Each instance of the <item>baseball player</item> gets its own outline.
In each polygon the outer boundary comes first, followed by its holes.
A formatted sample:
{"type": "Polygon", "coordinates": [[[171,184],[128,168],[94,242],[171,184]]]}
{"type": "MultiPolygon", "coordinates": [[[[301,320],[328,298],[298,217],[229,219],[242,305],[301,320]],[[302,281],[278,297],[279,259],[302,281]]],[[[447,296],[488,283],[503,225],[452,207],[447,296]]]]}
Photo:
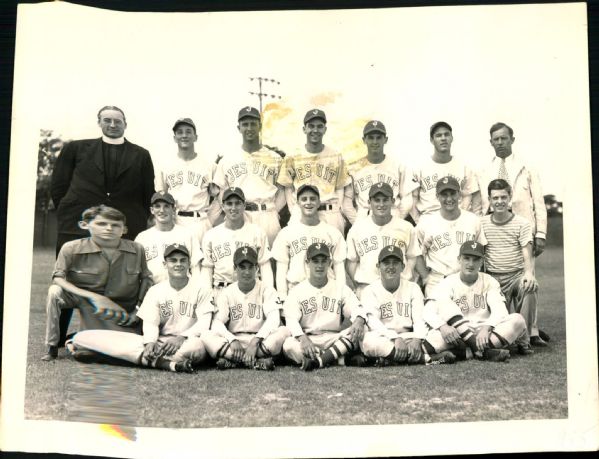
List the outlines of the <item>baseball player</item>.
{"type": "Polygon", "coordinates": [[[216,300],[217,310],[211,328],[211,332],[204,340],[208,352],[217,362],[217,368],[222,369],[234,368],[241,365],[260,370],[274,370],[273,357],[280,354],[284,340],[290,336],[288,329],[280,325],[280,315],[282,304],[275,290],[256,279],[258,268],[258,255],[252,247],[239,247],[234,254],[233,261],[238,280],[224,289],[216,300]]]}
{"type": "MultiPolygon", "coordinates": [[[[512,213],[509,209],[511,197],[511,187],[504,179],[497,179],[490,182],[488,186],[488,197],[493,213],[483,217],[481,223],[487,242],[485,249],[485,271],[498,281],[510,312],[520,313],[526,322],[531,344],[539,344],[538,330],[532,329],[536,313],[538,284],[534,276],[533,257],[533,242],[530,224],[526,219],[512,213]]],[[[519,343],[519,353],[532,353],[529,342],[519,343]]]]}
{"type": "Polygon", "coordinates": [[[325,113],[317,108],[307,112],[304,118],[303,130],[306,136],[306,142],[305,147],[286,157],[277,182],[285,188],[285,194],[288,207],[291,215],[290,222],[298,221],[301,213],[296,202],[296,192],[302,184],[311,184],[317,187],[320,193],[321,204],[318,208],[321,220],[335,227],[344,235],[345,221],[341,211],[344,195],[350,193],[351,179],[348,174],[346,164],[341,154],[323,144],[323,137],[327,129],[327,121],[325,113]]]}
{"type": "Polygon", "coordinates": [[[361,301],[367,311],[369,331],[365,333],[360,347],[366,357],[375,358],[377,366],[385,366],[403,363],[453,363],[456,356],[449,351],[429,355],[424,347],[424,341],[429,329],[422,318],[424,300],[420,287],[415,283],[401,278],[401,273],[404,267],[402,249],[393,245],[388,245],[378,252],[378,267],[381,277],[363,290],[361,301]]]}
{"type": "Polygon", "coordinates": [[[349,231],[347,237],[347,258],[346,267],[349,277],[354,283],[356,293],[359,298],[363,288],[379,278],[379,272],[377,268],[377,258],[381,248],[391,245],[401,248],[406,257],[403,262],[407,268],[404,276],[410,281],[417,258],[420,254],[415,228],[408,222],[392,215],[395,193],[390,185],[384,182],[380,182],[373,185],[369,191],[369,198],[370,214],[356,222],[349,231]]]}
{"type": "Polygon", "coordinates": [[[276,262],[276,280],[277,290],[282,299],[286,298],[288,291],[294,286],[308,277],[307,268],[305,261],[307,248],[310,244],[319,242],[328,246],[332,256],[332,266],[328,273],[330,279],[345,279],[345,270],[344,263],[346,255],[346,244],[342,234],[338,229],[327,223],[320,220],[318,209],[320,205],[320,197],[319,190],[312,184],[303,184],[297,190],[297,202],[301,212],[301,216],[298,222],[291,223],[280,231],[273,245],[272,255],[276,262]]]}
{"type": "Polygon", "coordinates": [[[479,191],[478,182],[473,171],[457,158],[451,155],[451,146],[453,139],[451,126],[442,120],[432,125],[430,129],[430,141],[434,148],[433,156],[424,160],[419,166],[414,169],[413,180],[419,186],[413,193],[414,204],[411,214],[415,222],[419,221],[420,216],[438,210],[440,207],[435,195],[435,187],[438,179],[448,176],[454,177],[460,183],[461,201],[461,209],[469,209],[473,194],[479,191]]]}
{"type": "Polygon", "coordinates": [[[266,234],[260,226],[245,220],[246,213],[244,211],[246,199],[243,191],[237,187],[233,187],[223,190],[223,208],[225,215],[225,222],[210,229],[205,235],[202,245],[204,255],[201,274],[206,289],[212,287],[216,299],[223,289],[237,280],[234,269],[233,256],[237,248],[250,245],[258,254],[258,261],[261,279],[265,286],[273,287],[274,283],[272,270],[270,262],[270,248],[266,234]]]}
{"type": "Polygon", "coordinates": [[[211,290],[200,288],[199,279],[189,278],[190,262],[190,253],[184,245],[172,244],[164,249],[164,261],[168,274],[168,279],[151,287],[136,315],[143,320],[143,336],[123,332],[102,330],[90,330],[79,332],[74,336],[71,351],[76,360],[88,363],[92,361],[111,362],[101,356],[108,356],[143,366],[179,372],[191,372],[206,358],[206,351],[200,335],[206,332],[210,327],[214,306],[212,300],[211,290]]]}
{"type": "Polygon", "coordinates": [[[357,350],[364,334],[365,312],[356,296],[346,284],[344,279],[338,280],[327,279],[331,260],[330,250],[326,244],[316,243],[310,245],[306,253],[306,262],[309,267],[309,278],[301,282],[290,290],[284,306],[287,327],[292,335],[283,342],[283,354],[292,361],[301,365],[302,370],[309,371],[331,365],[350,351],[357,350]],[[350,318],[352,325],[347,328],[341,328],[345,318],[350,318]]]}
{"type": "MultiPolygon", "coordinates": [[[[485,215],[490,206],[487,195],[483,193],[492,179],[504,179],[512,187],[511,206],[512,213],[528,220],[531,226],[533,241],[533,253],[534,257],[541,255],[545,249],[547,228],[547,213],[538,172],[529,166],[521,156],[515,154],[512,150],[512,146],[515,140],[513,129],[504,123],[499,122],[490,127],[490,142],[496,154],[480,172],[478,177],[481,190],[482,207],[480,214],[485,215]]],[[[549,339],[548,335],[538,328],[536,310],[531,327],[531,341],[538,346],[544,346],[549,339]]],[[[532,261],[534,270],[535,257],[532,261]]]]}
{"type": "Polygon", "coordinates": [[[246,217],[247,221],[263,228],[271,245],[280,229],[279,212],[285,205],[285,197],[283,188],[277,182],[282,162],[281,156],[261,144],[260,139],[261,117],[257,109],[249,106],[241,109],[238,115],[238,129],[242,136],[243,141],[240,151],[225,156],[218,162],[214,177],[214,182],[220,189],[222,203],[223,192],[228,188],[235,187],[244,189],[247,194],[247,199],[245,203],[246,217]]]}
{"type": "Polygon", "coordinates": [[[198,274],[200,270],[200,263],[203,257],[197,235],[187,227],[175,223],[175,199],[170,193],[158,192],[152,196],[150,212],[154,216],[155,224],[150,228],[138,234],[135,240],[144,247],[146,261],[151,272],[154,283],[158,283],[166,280],[168,276],[164,261],[164,250],[166,246],[175,243],[186,246],[191,253],[191,274],[198,274]]]}
{"type": "Polygon", "coordinates": [[[486,240],[479,218],[472,213],[459,208],[460,194],[460,185],[457,179],[451,176],[446,176],[437,181],[436,186],[437,198],[441,206],[438,211],[422,216],[416,227],[417,236],[423,255],[416,261],[416,268],[425,286],[425,295],[428,299],[433,288],[446,276],[457,271],[459,267],[457,261],[460,245],[469,240],[476,240],[485,246],[486,240]]]}
{"type": "Polygon", "coordinates": [[[352,184],[344,200],[343,212],[352,225],[356,220],[366,217],[370,209],[369,202],[369,191],[374,184],[381,182],[389,184],[393,190],[393,196],[397,202],[392,211],[393,215],[402,219],[407,216],[413,205],[412,193],[419,185],[412,179],[413,173],[390,156],[384,153],[384,147],[388,140],[386,129],[383,123],[379,121],[373,120],[367,123],[363,130],[363,141],[367,148],[367,156],[361,159],[349,168],[349,173],[352,179],[352,184]],[[357,211],[353,205],[354,200],[357,206],[357,211]]]}
{"type": "Polygon", "coordinates": [[[197,139],[196,126],[190,118],[180,118],[175,123],[172,129],[174,134],[173,138],[178,147],[178,152],[176,158],[170,158],[161,165],[156,177],[156,190],[170,193],[176,201],[177,215],[177,223],[189,227],[193,230],[200,241],[207,230],[211,228],[220,213],[220,207],[218,202],[211,202],[211,197],[218,193],[217,189],[211,185],[216,165],[213,161],[209,161],[206,157],[198,154],[195,150],[195,143],[197,139]]]}
{"type": "Polygon", "coordinates": [[[460,246],[458,259],[460,271],[450,275],[442,280],[429,298],[423,311],[423,318],[432,329],[427,336],[425,346],[436,352],[452,349],[456,352],[465,344],[476,358],[494,361],[504,361],[509,359],[510,354],[506,347],[513,343],[526,332],[526,325],[523,317],[519,313],[508,314],[499,283],[490,275],[479,272],[483,262],[484,246],[476,241],[467,241],[460,246]]]}

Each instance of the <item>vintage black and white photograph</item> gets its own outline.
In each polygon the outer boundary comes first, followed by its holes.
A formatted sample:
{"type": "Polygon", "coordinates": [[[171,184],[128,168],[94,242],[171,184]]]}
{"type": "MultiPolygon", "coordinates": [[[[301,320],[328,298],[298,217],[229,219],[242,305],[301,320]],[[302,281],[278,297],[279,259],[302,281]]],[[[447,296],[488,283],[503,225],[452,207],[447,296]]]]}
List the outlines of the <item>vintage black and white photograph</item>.
{"type": "Polygon", "coordinates": [[[189,438],[209,457],[336,457],[597,449],[597,369],[593,243],[592,200],[586,5],[582,3],[272,11],[184,12],[124,12],[58,2],[20,5],[17,18],[5,283],[4,358],[3,412],[2,443],[9,450],[135,457],[197,457],[189,438]]]}

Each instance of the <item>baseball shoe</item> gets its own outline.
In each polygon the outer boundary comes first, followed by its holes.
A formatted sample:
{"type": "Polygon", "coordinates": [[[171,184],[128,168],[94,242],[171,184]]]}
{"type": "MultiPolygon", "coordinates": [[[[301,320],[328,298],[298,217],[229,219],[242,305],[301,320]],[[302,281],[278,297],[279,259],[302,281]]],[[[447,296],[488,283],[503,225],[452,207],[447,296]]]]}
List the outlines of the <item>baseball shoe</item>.
{"type": "Polygon", "coordinates": [[[258,358],[253,368],[253,369],[257,370],[272,371],[275,369],[275,366],[272,358],[258,358]]]}
{"type": "Polygon", "coordinates": [[[314,359],[304,358],[301,367],[301,369],[307,372],[312,371],[315,369],[319,368],[319,364],[317,360],[314,359]]]}
{"type": "Polygon", "coordinates": [[[175,363],[175,372],[186,373],[194,373],[195,369],[194,369],[192,360],[190,359],[185,359],[175,363]]]}
{"type": "Polygon", "coordinates": [[[544,340],[539,336],[534,336],[530,337],[530,343],[532,346],[541,347],[547,347],[548,345],[546,341],[544,340]]]}
{"type": "Polygon", "coordinates": [[[48,348],[47,353],[42,356],[40,360],[45,361],[47,362],[55,360],[58,356],[58,346],[48,346],[48,348]]]}
{"type": "Polygon", "coordinates": [[[482,356],[484,360],[495,362],[504,362],[510,359],[510,352],[506,349],[492,349],[486,348],[484,351],[482,356]]]}
{"type": "Polygon", "coordinates": [[[534,353],[534,351],[531,346],[530,344],[518,344],[517,347],[517,353],[520,355],[530,355],[534,353]]]}
{"type": "Polygon", "coordinates": [[[360,354],[355,354],[350,356],[345,360],[345,364],[346,366],[357,367],[364,367],[368,365],[368,360],[364,355],[360,354]]]}
{"type": "Polygon", "coordinates": [[[217,368],[220,370],[225,370],[234,368],[238,368],[239,366],[237,363],[232,361],[225,358],[219,358],[216,363],[217,368]]]}
{"type": "Polygon", "coordinates": [[[377,367],[381,367],[394,366],[397,364],[394,360],[383,357],[380,357],[375,360],[374,366],[377,367]]]}
{"type": "Polygon", "coordinates": [[[544,331],[539,329],[539,337],[543,340],[547,342],[549,342],[551,339],[549,335],[545,332],[544,331]]]}
{"type": "Polygon", "coordinates": [[[101,354],[97,353],[97,352],[85,349],[76,349],[71,352],[72,357],[78,362],[87,364],[92,363],[97,363],[101,361],[101,354]]]}
{"type": "Polygon", "coordinates": [[[426,365],[451,364],[453,364],[457,359],[455,355],[450,351],[441,351],[443,352],[432,354],[430,355],[431,361],[426,363],[426,365]]]}

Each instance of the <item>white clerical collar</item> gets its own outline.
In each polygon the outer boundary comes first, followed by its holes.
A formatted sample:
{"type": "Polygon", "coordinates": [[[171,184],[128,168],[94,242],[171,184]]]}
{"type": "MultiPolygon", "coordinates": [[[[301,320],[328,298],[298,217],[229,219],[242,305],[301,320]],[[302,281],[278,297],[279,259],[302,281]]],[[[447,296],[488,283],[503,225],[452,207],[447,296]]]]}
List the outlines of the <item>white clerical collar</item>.
{"type": "Polygon", "coordinates": [[[102,137],[102,141],[109,144],[118,145],[123,144],[125,139],[124,140],[124,136],[117,139],[111,138],[104,135],[102,137]]]}

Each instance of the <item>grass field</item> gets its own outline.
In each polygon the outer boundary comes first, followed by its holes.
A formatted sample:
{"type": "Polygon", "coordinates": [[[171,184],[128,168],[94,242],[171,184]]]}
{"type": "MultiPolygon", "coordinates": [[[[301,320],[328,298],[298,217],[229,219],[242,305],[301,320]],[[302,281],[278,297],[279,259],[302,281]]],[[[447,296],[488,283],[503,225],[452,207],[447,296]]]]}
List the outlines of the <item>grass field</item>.
{"type": "Polygon", "coordinates": [[[57,360],[51,363],[42,362],[45,316],[43,304],[54,257],[52,249],[35,249],[34,254],[25,408],[26,419],[72,420],[155,427],[222,427],[390,424],[564,418],[568,415],[564,292],[563,281],[563,255],[561,247],[551,246],[537,261],[537,276],[541,285],[539,320],[540,325],[551,337],[550,347],[536,350],[534,355],[526,357],[515,356],[507,363],[472,361],[448,365],[371,368],[335,367],[307,374],[292,366],[280,366],[273,372],[208,369],[192,375],[171,373],[137,368],[79,364],[67,357],[63,348],[57,360]]]}

